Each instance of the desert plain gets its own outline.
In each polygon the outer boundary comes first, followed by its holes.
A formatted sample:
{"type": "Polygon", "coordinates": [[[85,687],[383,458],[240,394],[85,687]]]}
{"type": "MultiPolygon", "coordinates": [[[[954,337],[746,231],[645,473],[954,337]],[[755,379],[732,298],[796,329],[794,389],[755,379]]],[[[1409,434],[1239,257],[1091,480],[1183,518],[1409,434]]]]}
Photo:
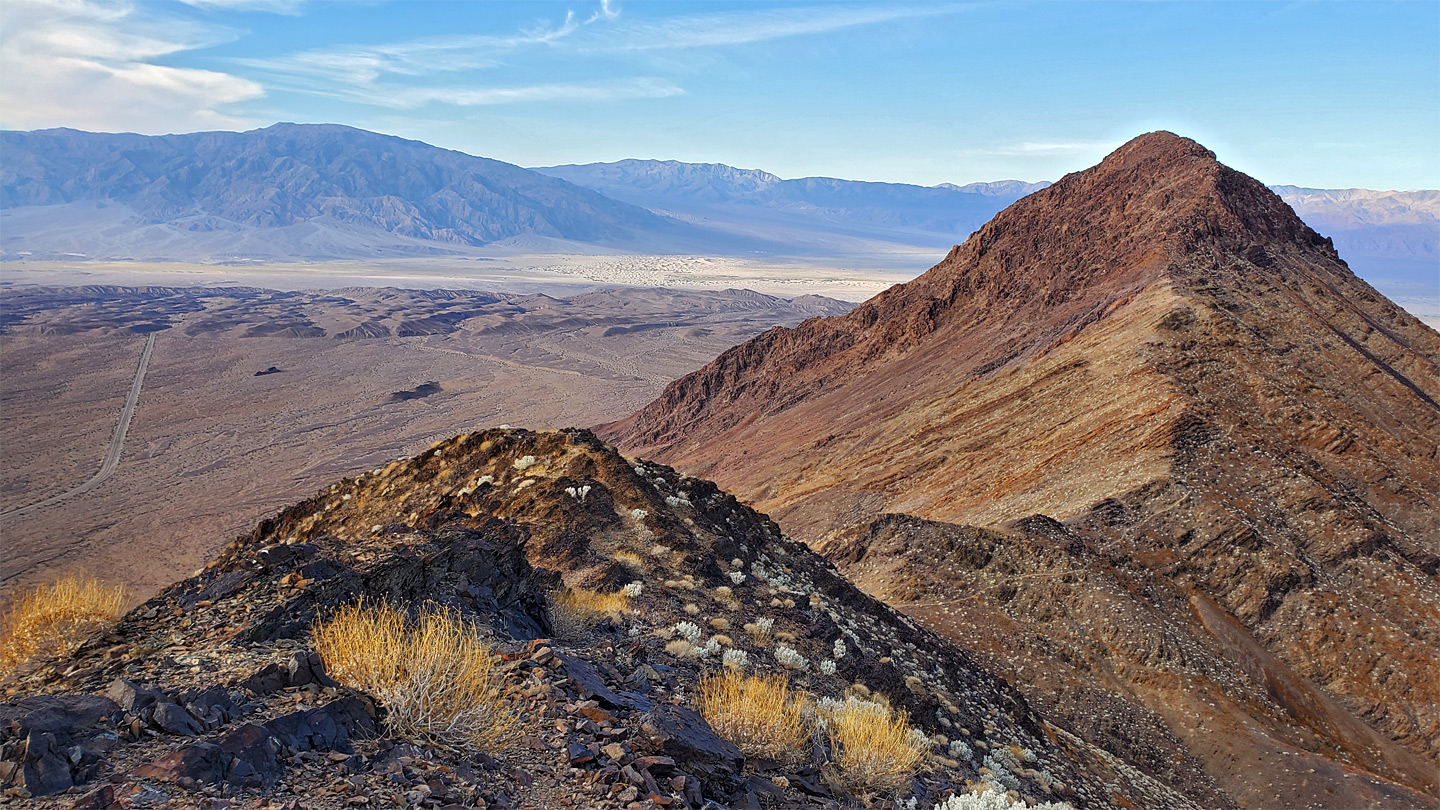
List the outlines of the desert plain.
{"type": "Polygon", "coordinates": [[[360,473],[464,431],[504,424],[537,428],[597,424],[625,415],[652,399],[670,382],[767,328],[845,311],[849,305],[903,278],[899,273],[704,257],[552,256],[460,266],[459,261],[259,265],[14,263],[4,267],[0,443],[8,463],[0,473],[0,594],[75,572],[126,584],[134,602],[202,566],[215,551],[267,515],[340,478],[360,473]],[[20,508],[68,493],[96,474],[110,445],[148,337],[155,343],[115,472],[93,488],[22,513],[20,508]]]}

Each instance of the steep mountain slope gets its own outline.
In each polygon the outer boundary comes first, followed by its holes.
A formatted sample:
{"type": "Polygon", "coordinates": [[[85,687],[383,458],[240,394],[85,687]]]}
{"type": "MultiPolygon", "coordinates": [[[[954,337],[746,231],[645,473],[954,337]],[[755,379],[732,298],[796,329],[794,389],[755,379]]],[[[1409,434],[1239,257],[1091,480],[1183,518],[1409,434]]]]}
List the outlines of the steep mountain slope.
{"type": "Polygon", "coordinates": [[[762,171],[739,169],[722,164],[694,164],[671,161],[629,159],[611,163],[540,167],[535,170],[617,198],[717,230],[737,234],[761,232],[770,238],[825,253],[872,249],[871,242],[942,249],[970,233],[1007,205],[1046,184],[1007,181],[959,186],[948,184],[933,187],[815,177],[786,180],[762,171]]]}
{"type": "MultiPolygon", "coordinates": [[[[1086,581],[1136,589],[1142,605],[1183,625],[1195,648],[1174,648],[1156,631],[1144,642],[1166,653],[1100,680],[1111,695],[1151,713],[1222,790],[1248,806],[1336,806],[1345,777],[1306,776],[1307,788],[1279,796],[1269,770],[1252,767],[1250,756],[1264,749],[1339,757],[1416,790],[1436,794],[1440,728],[1440,456],[1440,337],[1354,276],[1330,245],[1263,185],[1220,164],[1202,146],[1168,133],[1152,133],[1008,208],[922,277],[875,297],[846,315],[769,331],[671,386],[654,404],[601,430],[624,448],[711,478],[771,513],[795,536],[830,543],[885,512],[997,528],[1038,513],[1062,520],[1097,552],[1071,566],[1086,581]],[[1304,683],[1305,700],[1262,707],[1235,696],[1226,716],[1253,732],[1253,740],[1164,712],[1170,690],[1204,703],[1210,684],[1234,678],[1261,692],[1278,690],[1273,672],[1304,683]],[[1195,656],[1213,657],[1213,671],[1196,675],[1195,656]],[[1161,690],[1149,666],[1157,663],[1171,685],[1161,690]],[[1103,562],[1134,577],[1089,570],[1103,562]]],[[[1098,597],[1085,607],[1079,640],[1053,635],[1053,607],[1042,599],[1027,609],[1037,635],[1023,637],[1038,661],[1065,659],[1079,643],[1104,651],[1108,629],[1145,615],[1098,597]]],[[[942,612],[916,611],[931,627],[967,642],[971,636],[942,612]]],[[[929,588],[960,588],[973,574],[936,572],[929,588]]],[[[1048,680],[1028,667],[1016,675],[1037,700],[1048,680]]],[[[978,615],[1005,625],[1011,608],[981,604],[978,615]]],[[[874,593],[889,593],[889,581],[873,571],[859,578],[874,593]]],[[[1098,594],[1113,586],[1087,583],[1077,590],[1098,594]]]]}
{"type": "Polygon", "coordinates": [[[9,252],[64,249],[63,238],[79,239],[87,225],[102,224],[112,232],[91,250],[135,250],[141,258],[194,249],[243,254],[277,249],[263,243],[271,238],[283,249],[302,251],[308,246],[315,255],[368,255],[380,249],[400,253],[480,245],[525,235],[597,245],[666,245],[676,241],[704,241],[695,229],[591,191],[510,164],[343,126],[278,124],[249,132],[212,132],[161,136],[91,133],[65,129],[0,133],[0,206],[43,215],[9,219],[4,247],[9,252]],[[175,242],[149,255],[139,237],[175,242]]]}
{"type": "Polygon", "coordinates": [[[209,806],[212,797],[249,808],[301,798],[307,808],[367,805],[578,808],[751,807],[791,808],[898,807],[890,798],[852,796],[835,777],[822,744],[786,763],[744,757],[690,708],[699,676],[719,670],[719,648],[745,650],[750,671],[775,672],[788,659],[790,681],[821,696],[873,695],[907,709],[933,752],[904,794],[927,809],[971,780],[987,780],[1019,796],[1061,798],[1072,808],[1194,808],[1194,803],[1037,716],[1016,691],[978,666],[970,656],[855,588],[809,548],[782,537],[776,525],[712,486],[661,466],[626,459],[585,431],[538,433],[500,429],[455,437],[422,454],[343,481],[261,523],[203,571],[132,611],[118,627],[56,664],[26,675],[0,710],[0,779],[48,800],[40,806],[209,806]],[[412,609],[437,603],[492,633],[505,659],[506,705],[521,714],[524,737],[506,752],[442,749],[395,740],[384,705],[333,682],[309,644],[312,623],[359,599],[412,609]],[[590,586],[611,594],[628,583],[633,594],[626,606],[582,635],[553,640],[559,590],[590,586]],[[703,647],[668,644],[683,620],[708,637],[703,647]],[[765,639],[718,629],[766,620],[765,639]],[[89,799],[54,795],[79,784],[89,799]]]}

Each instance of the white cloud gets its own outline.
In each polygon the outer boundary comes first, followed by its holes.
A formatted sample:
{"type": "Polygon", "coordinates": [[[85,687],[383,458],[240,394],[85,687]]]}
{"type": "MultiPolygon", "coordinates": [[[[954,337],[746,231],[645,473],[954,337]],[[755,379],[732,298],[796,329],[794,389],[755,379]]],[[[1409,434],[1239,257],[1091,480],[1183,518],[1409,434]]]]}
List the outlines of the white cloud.
{"type": "Polygon", "coordinates": [[[548,101],[577,101],[600,102],[642,98],[659,98],[682,95],[683,89],[662,80],[647,78],[621,80],[608,83],[557,83],[501,88],[440,88],[400,89],[384,102],[388,107],[411,108],[434,102],[465,106],[479,106],[523,102],[548,101]]]}
{"type": "Polygon", "coordinates": [[[639,21],[617,28],[607,42],[599,45],[600,49],[631,50],[653,50],[727,46],[791,37],[820,34],[852,27],[870,25],[903,19],[955,13],[964,7],[946,4],[911,7],[898,6],[830,5],[797,8],[687,16],[655,21],[639,21]]]}
{"type": "Polygon", "coordinates": [[[430,37],[383,44],[324,47],[272,58],[236,60],[277,89],[397,109],[408,109],[432,103],[472,106],[535,101],[607,101],[631,98],[659,98],[683,94],[681,87],[655,78],[629,78],[606,81],[556,82],[517,87],[487,87],[483,81],[466,87],[451,79],[442,87],[426,86],[425,78],[494,68],[527,58],[524,51],[560,49],[578,53],[608,53],[724,46],[813,34],[907,18],[954,12],[959,6],[935,5],[914,7],[827,6],[672,17],[657,20],[620,22],[620,9],[608,0],[584,18],[568,11],[562,21],[500,35],[482,34],[430,37]]]}
{"type": "Polygon", "coordinates": [[[325,47],[272,58],[235,60],[264,78],[274,88],[394,109],[412,109],[430,104],[480,106],[543,101],[601,102],[642,98],[661,98],[683,94],[683,89],[662,79],[639,77],[572,82],[563,81],[514,86],[459,85],[452,80],[439,87],[424,82],[425,78],[494,68],[523,48],[556,48],[593,23],[607,23],[621,16],[618,7],[605,0],[584,20],[571,11],[557,24],[538,25],[508,34],[483,34],[431,37],[377,45],[325,47]]]}
{"type": "Polygon", "coordinates": [[[327,82],[333,85],[370,86],[388,77],[416,77],[439,73],[451,73],[495,67],[502,54],[527,46],[547,46],[560,42],[591,23],[617,18],[618,12],[607,3],[582,23],[569,11],[559,25],[541,25],[506,35],[462,35],[424,38],[376,45],[328,47],[299,52],[285,56],[260,59],[240,59],[236,61],[273,79],[288,89],[303,91],[312,88],[325,94],[334,94],[335,87],[314,88],[314,82],[327,82]]]}
{"type": "Polygon", "coordinates": [[[157,58],[209,46],[230,38],[227,31],[182,20],[153,18],[124,3],[99,3],[88,0],[6,0],[0,6],[0,94],[0,126],[18,129],[64,126],[86,129],[154,133],[241,126],[247,123],[223,112],[226,105],[261,97],[264,88],[252,81],[222,72],[154,64],[157,58]]]}
{"type": "Polygon", "coordinates": [[[305,0],[179,0],[185,4],[198,8],[225,11],[264,11],[273,13],[291,15],[298,14],[305,0]]]}

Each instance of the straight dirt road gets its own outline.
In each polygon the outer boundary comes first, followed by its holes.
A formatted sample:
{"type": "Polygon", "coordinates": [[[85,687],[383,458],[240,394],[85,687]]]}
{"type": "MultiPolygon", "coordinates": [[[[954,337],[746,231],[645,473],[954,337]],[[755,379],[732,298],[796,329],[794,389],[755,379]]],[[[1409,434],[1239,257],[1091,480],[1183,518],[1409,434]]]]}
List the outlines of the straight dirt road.
{"type": "Polygon", "coordinates": [[[0,521],[34,512],[76,495],[91,491],[111,476],[117,467],[120,460],[127,432],[138,402],[144,376],[154,348],[156,333],[152,332],[147,339],[132,385],[122,410],[111,442],[98,472],[88,480],[70,489],[48,498],[28,505],[0,513],[0,521]]]}

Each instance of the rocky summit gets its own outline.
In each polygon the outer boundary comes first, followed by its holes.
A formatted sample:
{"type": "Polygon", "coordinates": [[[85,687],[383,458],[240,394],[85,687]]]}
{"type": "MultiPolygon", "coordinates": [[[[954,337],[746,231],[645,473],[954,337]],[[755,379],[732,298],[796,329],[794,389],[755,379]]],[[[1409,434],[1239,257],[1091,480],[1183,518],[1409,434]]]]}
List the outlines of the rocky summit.
{"type": "Polygon", "coordinates": [[[598,431],[624,449],[712,479],[825,553],[861,586],[1001,672],[1052,719],[1206,807],[1434,807],[1440,790],[1440,468],[1440,336],[1352,274],[1328,239],[1305,226],[1278,196],[1191,140],[1157,131],[1007,208],[923,276],[880,294],[845,315],[770,330],[670,386],[653,404],[598,431]]]}
{"type": "Polygon", "coordinates": [[[0,709],[0,800],[41,807],[473,807],[477,808],[930,807],[986,778],[1016,801],[1061,801],[1072,807],[1192,808],[1193,801],[1051,721],[964,650],[854,587],[825,559],[713,485],[654,463],[630,460],[583,429],[544,433],[499,429],[459,436],[412,458],[345,480],[259,524],[202,571],[164,591],[62,660],[19,674],[0,709]],[[312,641],[316,623],[356,603],[441,607],[484,631],[502,660],[504,702],[521,719],[515,744],[489,751],[431,745],[395,736],[386,704],[336,681],[312,641]],[[722,658],[755,673],[785,672],[793,685],[822,699],[861,695],[905,711],[926,759],[899,797],[855,795],[837,775],[824,738],[782,762],[746,755],[715,732],[694,706],[698,679],[720,670],[722,658]],[[586,591],[627,594],[626,608],[578,630],[561,628],[558,594],[586,591]]]}

